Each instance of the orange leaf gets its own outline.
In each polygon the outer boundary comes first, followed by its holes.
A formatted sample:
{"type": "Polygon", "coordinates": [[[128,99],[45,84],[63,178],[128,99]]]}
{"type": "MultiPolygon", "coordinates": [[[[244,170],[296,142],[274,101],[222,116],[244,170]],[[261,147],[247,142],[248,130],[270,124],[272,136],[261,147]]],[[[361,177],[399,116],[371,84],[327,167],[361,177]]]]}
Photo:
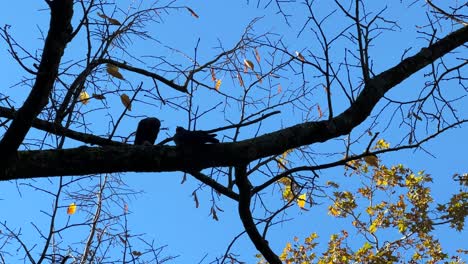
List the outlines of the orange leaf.
{"type": "Polygon", "coordinates": [[[259,63],[260,63],[261,58],[259,53],[257,49],[256,48],[254,49],[256,61],[259,63]]]}
{"type": "Polygon", "coordinates": [[[278,84],[277,92],[278,94],[282,92],[282,88],[281,84],[278,84]]]}
{"type": "Polygon", "coordinates": [[[120,97],[123,105],[124,105],[130,112],[132,107],[130,98],[126,94],[122,94],[120,97]]]}
{"type": "Polygon", "coordinates": [[[76,205],[75,203],[71,203],[68,207],[67,209],[67,213],[68,215],[72,215],[75,214],[76,210],[76,205]]]}
{"type": "Polygon", "coordinates": [[[253,72],[254,68],[254,65],[252,61],[245,59],[244,60],[244,65],[248,68],[250,68],[253,72]]]}
{"type": "Polygon", "coordinates": [[[216,78],[214,69],[212,68],[210,68],[211,75],[212,79],[212,81],[216,81],[217,78],[216,78]]]}
{"type": "Polygon", "coordinates": [[[323,114],[321,109],[319,105],[317,105],[317,110],[319,114],[319,119],[322,118],[323,114]]]}
{"type": "Polygon", "coordinates": [[[297,51],[295,52],[297,57],[301,62],[305,62],[305,58],[303,56],[300,52],[297,51]]]}
{"type": "Polygon", "coordinates": [[[241,87],[245,87],[244,84],[244,82],[242,76],[241,77],[240,73],[238,73],[237,76],[238,79],[241,87]]]}
{"type": "Polygon", "coordinates": [[[199,17],[191,8],[187,7],[186,8],[191,14],[193,16],[196,18],[200,18],[199,17]]]}

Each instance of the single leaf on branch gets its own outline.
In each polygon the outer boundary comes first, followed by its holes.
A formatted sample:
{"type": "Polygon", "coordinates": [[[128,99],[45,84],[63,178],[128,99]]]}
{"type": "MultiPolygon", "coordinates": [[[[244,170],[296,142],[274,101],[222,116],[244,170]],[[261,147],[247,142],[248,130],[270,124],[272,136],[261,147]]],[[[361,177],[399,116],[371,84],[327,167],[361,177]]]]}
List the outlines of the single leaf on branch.
{"type": "Polygon", "coordinates": [[[199,17],[191,8],[187,7],[186,8],[191,14],[193,16],[196,18],[200,18],[199,17]]]}
{"type": "Polygon", "coordinates": [[[217,215],[216,210],[214,207],[211,207],[211,210],[210,215],[212,215],[212,217],[215,221],[219,221],[219,219],[217,215]]]}
{"type": "Polygon", "coordinates": [[[76,205],[74,202],[70,204],[67,209],[67,213],[68,215],[72,215],[75,214],[76,210],[76,205]]]}
{"type": "Polygon", "coordinates": [[[254,49],[255,55],[255,56],[257,63],[259,63],[260,65],[260,62],[261,58],[259,53],[257,49],[257,48],[254,49]]]}
{"type": "Polygon", "coordinates": [[[241,87],[245,87],[244,84],[243,78],[242,77],[240,73],[239,74],[238,72],[237,77],[239,81],[239,83],[241,87]]]}
{"type": "Polygon", "coordinates": [[[254,65],[252,61],[245,59],[244,58],[244,63],[245,67],[252,70],[253,72],[254,68],[254,65]]]}
{"type": "Polygon", "coordinates": [[[256,76],[260,84],[262,84],[263,80],[261,75],[257,73],[256,76]]]}
{"type": "Polygon", "coordinates": [[[295,52],[297,57],[301,62],[305,62],[306,61],[304,57],[300,52],[297,51],[295,52]]]}
{"type": "Polygon", "coordinates": [[[122,104],[130,111],[132,110],[131,100],[130,99],[128,95],[124,94],[123,94],[120,96],[122,104]]]}
{"type": "Polygon", "coordinates": [[[213,68],[210,68],[211,75],[212,81],[216,81],[217,78],[216,77],[215,72],[213,68]]]}
{"type": "Polygon", "coordinates": [[[192,194],[195,204],[196,208],[199,208],[199,201],[195,190],[192,194]]]}
{"type": "Polygon", "coordinates": [[[79,99],[82,104],[87,105],[85,104],[89,103],[90,96],[89,95],[86,91],[82,91],[79,96],[79,99]]]}
{"type": "Polygon", "coordinates": [[[307,197],[306,193],[299,195],[296,202],[297,202],[298,206],[302,209],[304,209],[307,197]]]}
{"type": "Polygon", "coordinates": [[[222,82],[221,79],[219,79],[216,81],[215,88],[218,92],[221,85],[222,82]]]}
{"type": "Polygon", "coordinates": [[[107,72],[112,76],[119,79],[124,80],[125,80],[123,76],[119,71],[119,67],[115,66],[116,65],[110,64],[108,62],[107,67],[107,72]]]}
{"type": "Polygon", "coordinates": [[[102,94],[97,94],[93,93],[92,96],[94,98],[98,100],[104,100],[105,98],[106,97],[102,94]]]}
{"type": "Polygon", "coordinates": [[[321,106],[317,104],[318,118],[319,119],[323,117],[323,113],[320,107],[321,106]]]}
{"type": "Polygon", "coordinates": [[[369,165],[374,167],[378,167],[379,166],[378,164],[378,160],[377,156],[373,155],[369,155],[369,156],[364,157],[365,162],[369,165]]]}
{"type": "Polygon", "coordinates": [[[98,16],[109,21],[110,24],[115,25],[121,25],[121,23],[116,19],[109,17],[108,16],[104,14],[98,13],[98,16]]]}

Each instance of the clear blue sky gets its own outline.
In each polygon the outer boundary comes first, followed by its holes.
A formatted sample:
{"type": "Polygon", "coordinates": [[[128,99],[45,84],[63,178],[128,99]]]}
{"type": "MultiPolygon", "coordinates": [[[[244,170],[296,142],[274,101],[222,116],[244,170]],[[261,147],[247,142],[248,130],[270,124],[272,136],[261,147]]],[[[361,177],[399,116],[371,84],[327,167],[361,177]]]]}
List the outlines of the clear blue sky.
{"type": "MultiPolygon", "coordinates": [[[[155,240],[156,244],[168,245],[167,254],[180,256],[174,263],[197,263],[207,254],[206,260],[210,260],[222,254],[231,240],[243,230],[237,214],[236,204],[222,196],[217,203],[225,212],[219,212],[220,221],[215,221],[209,216],[211,193],[207,187],[197,193],[201,206],[196,209],[191,194],[199,183],[191,178],[181,186],[182,173],[127,173],[121,177],[130,188],[145,191],[129,202],[131,230],[135,233],[147,233],[147,238],[155,240]]],[[[273,5],[265,9],[255,7],[255,2],[248,5],[243,1],[179,1],[179,6],[189,5],[201,18],[195,20],[186,9],[174,10],[162,16],[162,23],[150,25],[147,31],[162,44],[149,41],[137,41],[127,49],[139,56],[149,55],[164,56],[169,60],[181,64],[183,68],[191,66],[190,62],[178,53],[163,47],[169,46],[193,57],[196,44],[199,38],[198,60],[205,63],[217,54],[221,43],[224,49],[229,49],[238,41],[247,24],[255,18],[262,17],[255,27],[255,34],[270,32],[281,35],[290,52],[297,50],[315,52],[319,50],[313,34],[309,32],[296,37],[304,21],[305,9],[298,4],[293,7],[285,6],[285,12],[292,14],[289,27],[273,5]]],[[[453,173],[467,173],[466,150],[468,146],[465,128],[450,131],[423,146],[435,156],[419,151],[405,151],[382,156],[383,161],[388,164],[402,163],[416,171],[424,170],[434,178],[433,193],[436,198],[447,199],[454,186],[450,180],[453,173]]],[[[378,73],[399,62],[405,48],[414,47],[407,54],[411,55],[420,50],[424,42],[419,37],[417,27],[427,23],[424,10],[419,3],[408,8],[408,3],[387,0],[389,6],[386,12],[389,19],[397,20],[400,27],[379,37],[371,49],[371,55],[374,59],[374,71],[378,73]]],[[[37,236],[29,222],[46,221],[40,211],[49,209],[51,205],[41,194],[19,184],[27,181],[1,183],[0,206],[4,213],[0,220],[22,229],[28,241],[37,241],[37,236]]],[[[40,28],[46,35],[48,22],[48,11],[43,1],[28,1],[28,6],[19,1],[13,1],[0,9],[0,26],[11,24],[10,32],[16,40],[32,53],[38,52],[42,45],[40,28]]],[[[297,207],[290,210],[287,217],[294,220],[272,227],[268,241],[278,253],[295,236],[303,238],[313,232],[318,232],[325,244],[331,234],[347,227],[345,223],[327,217],[325,207],[317,207],[302,213],[297,207]]],[[[0,42],[1,73],[0,92],[12,96],[18,107],[30,89],[25,86],[11,87],[20,81],[23,75],[19,66],[12,61],[6,51],[6,43],[0,42]]],[[[156,116],[163,120],[163,126],[170,129],[160,134],[158,141],[172,135],[176,125],[187,125],[187,114],[167,106],[157,107],[145,104],[135,104],[130,114],[134,116],[156,116]]],[[[108,98],[109,112],[97,111],[88,116],[94,130],[103,135],[107,132],[110,114],[115,121],[123,109],[118,97],[108,98]]],[[[221,113],[222,108],[199,121],[198,129],[210,129],[228,124],[227,120],[238,121],[237,106],[232,106],[226,116],[221,113]]],[[[260,129],[260,134],[301,122],[303,115],[285,108],[281,115],[274,117],[260,129]]],[[[394,99],[416,94],[423,81],[420,74],[401,84],[388,95],[394,99]]],[[[242,254],[241,260],[252,263],[256,252],[250,241],[244,236],[234,245],[233,252],[242,254]]],[[[464,233],[460,234],[444,229],[435,231],[450,249],[462,247],[464,233]]],[[[197,102],[201,112],[221,102],[220,97],[215,97],[209,91],[201,92],[197,102]]],[[[325,29],[336,34],[348,23],[339,13],[326,23],[325,29]]],[[[380,136],[395,146],[402,137],[396,122],[380,136]]],[[[332,141],[312,148],[319,153],[332,153],[341,151],[342,142],[332,141]]],[[[127,136],[136,129],[137,119],[127,117],[118,131],[118,135],[127,136]]],[[[321,172],[321,180],[344,181],[342,168],[321,172]]],[[[228,75],[224,75],[221,90],[227,93],[237,94],[239,87],[228,75]]],[[[71,44],[66,51],[66,59],[79,58],[82,42],[71,44]]],[[[318,89],[313,92],[325,113],[324,95],[323,90],[318,89]]],[[[282,86],[297,85],[297,76],[281,80],[282,86]]],[[[136,87],[141,79],[134,75],[123,72],[136,87]]],[[[384,6],[384,1],[369,1],[368,10],[374,9],[378,5],[384,6]]],[[[126,11],[131,1],[118,1],[118,7],[126,11]]],[[[344,102],[335,104],[335,114],[347,107],[344,102]]],[[[333,58],[341,58],[343,46],[337,46],[333,58]]],[[[96,104],[91,103],[82,107],[83,111],[99,108],[96,104]]],[[[113,57],[131,60],[121,52],[113,52],[113,57]]],[[[169,91],[161,84],[163,95],[181,95],[169,91]]],[[[46,179],[40,179],[38,184],[54,188],[46,179]]],[[[317,14],[321,17],[321,10],[325,14],[331,7],[321,6],[317,14]]],[[[280,203],[277,195],[268,199],[271,204],[280,203]]],[[[123,13],[118,11],[114,18],[123,20],[123,13]]],[[[460,106],[460,114],[468,112],[466,106],[460,106]]],[[[149,87],[153,84],[146,78],[143,84],[149,87]]],[[[361,131],[369,126],[368,122],[357,129],[361,131]]],[[[259,49],[262,57],[267,58],[266,51],[259,49]]],[[[253,135],[253,130],[246,130],[246,137],[253,135]]],[[[367,139],[361,143],[361,151],[366,147],[367,139]]],[[[383,121],[377,127],[377,131],[387,124],[383,121]]],[[[247,57],[254,61],[253,54],[247,53],[247,57]]],[[[67,218],[64,208],[62,217],[67,218]]],[[[62,206],[71,202],[64,200],[62,206]]]]}

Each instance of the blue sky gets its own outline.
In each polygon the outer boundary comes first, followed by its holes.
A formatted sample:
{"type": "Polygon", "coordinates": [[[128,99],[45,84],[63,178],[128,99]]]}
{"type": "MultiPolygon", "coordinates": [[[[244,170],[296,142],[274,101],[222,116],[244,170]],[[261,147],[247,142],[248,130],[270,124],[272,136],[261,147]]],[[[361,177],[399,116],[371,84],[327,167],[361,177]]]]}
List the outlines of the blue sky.
{"type": "MultiPolygon", "coordinates": [[[[206,259],[210,260],[223,253],[231,240],[243,230],[237,215],[236,204],[222,196],[217,203],[225,212],[219,212],[220,221],[214,221],[209,215],[212,196],[208,187],[197,192],[201,207],[196,208],[191,195],[199,183],[191,178],[181,185],[182,173],[126,173],[121,177],[131,188],[145,192],[129,201],[131,230],[136,233],[147,233],[147,238],[155,240],[157,244],[168,245],[167,254],[180,256],[175,263],[197,263],[207,254],[206,259]]],[[[254,18],[262,17],[254,26],[254,33],[259,34],[270,32],[280,35],[289,51],[319,52],[319,46],[310,30],[298,37],[298,33],[304,22],[306,11],[302,5],[285,6],[285,11],[292,15],[289,27],[273,5],[267,8],[256,8],[255,3],[248,5],[243,1],[211,1],[180,1],[178,6],[189,6],[201,17],[195,20],[186,9],[173,10],[168,14],[163,14],[161,22],[150,25],[147,30],[157,41],[136,40],[127,48],[148,62],[148,55],[162,56],[187,68],[191,62],[179,53],[164,47],[168,46],[194,57],[194,48],[200,38],[197,59],[204,63],[211,59],[219,52],[220,44],[225,49],[231,48],[239,39],[246,27],[254,18]]],[[[389,154],[381,157],[386,164],[402,163],[415,171],[424,170],[434,178],[433,194],[437,198],[446,199],[455,185],[450,180],[453,173],[465,173],[467,169],[466,151],[468,144],[463,128],[447,132],[424,146],[433,156],[421,151],[407,151],[389,154]]],[[[424,8],[419,4],[399,3],[392,1],[386,12],[388,19],[397,20],[400,27],[377,38],[369,53],[374,59],[374,71],[378,73],[399,62],[405,48],[413,46],[408,55],[416,54],[425,42],[417,35],[418,27],[427,23],[424,8]]],[[[43,1],[32,1],[26,6],[14,1],[0,9],[0,26],[7,24],[12,25],[10,32],[16,40],[32,53],[38,52],[42,45],[40,28],[46,35],[48,20],[48,11],[43,1]]],[[[1,217],[11,224],[21,227],[28,240],[35,241],[36,236],[29,222],[46,220],[39,211],[51,208],[50,200],[43,199],[41,193],[13,182],[4,183],[0,196],[0,205],[4,212],[16,212],[1,217]]],[[[286,217],[294,220],[272,227],[269,241],[277,252],[295,236],[303,238],[316,231],[326,241],[330,234],[348,226],[345,222],[328,218],[323,205],[305,212],[293,207],[286,217]]],[[[125,137],[135,130],[138,119],[143,116],[156,116],[163,120],[163,127],[169,128],[159,136],[157,142],[173,134],[176,125],[187,126],[187,114],[171,107],[136,103],[129,117],[124,118],[117,134],[125,137]]],[[[18,107],[30,89],[25,86],[12,86],[20,81],[23,75],[19,66],[11,61],[6,51],[6,45],[2,41],[0,48],[2,78],[0,92],[13,97],[18,107]]],[[[115,120],[123,110],[119,97],[109,97],[106,112],[95,110],[87,116],[95,132],[105,134],[111,119],[115,120]]],[[[238,121],[237,106],[233,104],[219,106],[216,111],[201,119],[197,125],[199,129],[210,129],[238,121]],[[230,112],[222,113],[222,107],[229,107],[230,112]]],[[[259,129],[261,134],[301,122],[303,115],[292,108],[283,108],[281,115],[274,116],[259,129]]],[[[422,73],[417,73],[387,95],[394,98],[414,96],[422,85],[422,73]]],[[[244,235],[235,245],[233,252],[242,254],[242,259],[249,263],[253,263],[256,252],[248,239],[244,235]]],[[[212,91],[200,90],[196,100],[201,112],[223,102],[219,97],[213,96],[212,91]]],[[[441,229],[436,232],[451,250],[463,245],[462,234],[441,229]]],[[[333,35],[340,31],[348,21],[338,13],[325,22],[325,29],[333,35]]],[[[390,128],[380,135],[395,146],[401,138],[403,129],[393,122],[390,128]]],[[[218,76],[223,80],[220,90],[236,96],[239,92],[239,85],[226,74],[218,76]]],[[[341,151],[342,142],[334,140],[311,148],[318,153],[332,153],[341,151]]],[[[321,179],[340,182],[344,179],[342,167],[321,172],[321,179]]],[[[64,60],[80,58],[83,54],[83,46],[80,42],[69,45],[64,60]]],[[[123,71],[127,79],[136,87],[141,80],[147,88],[153,85],[151,81],[123,71]]],[[[323,89],[313,89],[312,95],[326,112],[323,89]]],[[[298,85],[298,76],[288,76],[280,81],[282,87],[298,85]]],[[[345,40],[341,40],[333,51],[332,57],[339,60],[342,56],[345,40]]],[[[332,7],[317,2],[317,14],[326,14],[332,7]]],[[[335,114],[347,107],[345,100],[339,99],[335,103],[335,114]]],[[[36,182],[53,189],[56,180],[41,179],[36,182]]],[[[81,106],[82,111],[99,109],[99,102],[81,106]]],[[[112,57],[133,61],[121,51],[114,51],[112,57]]],[[[181,96],[160,85],[163,96],[181,96]]],[[[373,10],[378,5],[384,6],[384,1],[369,1],[368,9],[373,10]]],[[[125,11],[133,1],[118,1],[118,7],[125,11]]],[[[244,131],[243,138],[254,136],[257,126],[244,131]]],[[[368,142],[364,139],[353,151],[363,151],[368,142]]],[[[281,204],[278,195],[267,198],[271,204],[281,204]]],[[[268,59],[268,50],[258,49],[263,58],[268,59]]],[[[125,16],[118,10],[113,18],[122,20],[125,16]]],[[[360,125],[356,131],[363,131],[368,127],[369,123],[360,125]]],[[[467,112],[466,106],[460,105],[459,113],[467,112]]],[[[376,128],[381,130],[386,124],[384,119],[376,128]]],[[[232,130],[218,136],[232,136],[232,130]]],[[[317,161],[331,160],[318,155],[317,161]]],[[[254,61],[251,51],[245,55],[254,61]]],[[[76,142],[69,142],[68,147],[76,146],[76,142]]],[[[62,204],[66,206],[70,201],[64,200],[62,204]]],[[[314,74],[309,68],[305,73],[314,74]]],[[[443,31],[440,36],[448,34],[443,31]]]]}

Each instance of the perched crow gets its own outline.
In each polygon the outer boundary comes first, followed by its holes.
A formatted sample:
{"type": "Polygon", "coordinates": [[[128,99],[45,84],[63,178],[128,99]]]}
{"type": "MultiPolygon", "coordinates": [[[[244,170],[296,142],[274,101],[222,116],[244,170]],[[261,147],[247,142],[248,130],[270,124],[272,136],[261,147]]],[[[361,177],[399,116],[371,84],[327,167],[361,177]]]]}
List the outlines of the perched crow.
{"type": "Polygon", "coordinates": [[[160,129],[161,124],[159,119],[152,117],[148,118],[145,118],[140,121],[137,128],[134,144],[137,145],[154,145],[156,139],[160,129]]]}
{"type": "Polygon", "coordinates": [[[176,132],[173,138],[176,145],[177,146],[183,145],[187,146],[191,146],[202,145],[206,143],[219,143],[219,140],[215,138],[216,134],[211,134],[205,131],[190,131],[185,129],[181,127],[177,127],[176,132]]]}

